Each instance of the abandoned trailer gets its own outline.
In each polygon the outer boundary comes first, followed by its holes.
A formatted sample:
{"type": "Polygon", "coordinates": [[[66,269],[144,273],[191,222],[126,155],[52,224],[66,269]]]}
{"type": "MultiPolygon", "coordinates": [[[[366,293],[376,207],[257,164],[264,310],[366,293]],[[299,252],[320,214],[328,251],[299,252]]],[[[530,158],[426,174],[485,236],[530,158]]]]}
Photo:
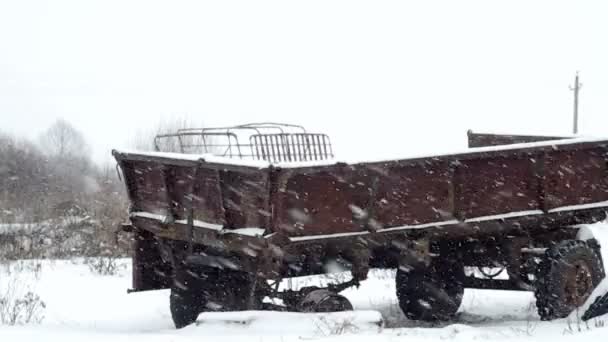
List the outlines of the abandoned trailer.
{"type": "Polygon", "coordinates": [[[183,130],[155,137],[157,152],[113,151],[127,187],[130,203],[130,222],[122,227],[136,236],[133,253],[133,292],[171,288],[170,307],[175,326],[179,328],[194,322],[201,311],[261,310],[336,311],[353,309],[351,304],[339,292],[364,280],[371,268],[396,269],[396,294],[405,316],[415,320],[447,320],[458,311],[465,288],[534,291],[539,315],[546,320],[564,317],[584,303],[605,275],[598,242],[582,233],[576,225],[604,220],[608,206],[608,140],[572,138],[496,135],[468,133],[470,150],[458,153],[394,160],[348,163],[336,161],[328,136],[309,132],[300,126],[266,123],[231,127],[183,130]],[[353,274],[351,280],[326,287],[309,287],[298,290],[280,290],[279,283],[285,278],[326,273],[336,263],[353,274]],[[282,305],[265,302],[266,297],[282,299],[282,305]]]}

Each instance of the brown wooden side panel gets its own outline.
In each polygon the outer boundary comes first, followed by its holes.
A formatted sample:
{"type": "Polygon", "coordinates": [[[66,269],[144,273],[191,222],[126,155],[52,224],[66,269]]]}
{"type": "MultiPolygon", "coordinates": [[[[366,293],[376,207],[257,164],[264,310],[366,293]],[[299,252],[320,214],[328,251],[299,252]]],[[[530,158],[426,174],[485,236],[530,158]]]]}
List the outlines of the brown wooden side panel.
{"type": "Polygon", "coordinates": [[[275,198],[275,230],[282,231],[289,235],[314,235],[356,232],[363,230],[362,223],[355,218],[362,210],[375,220],[378,228],[421,224],[452,219],[450,194],[451,190],[449,167],[446,161],[435,159],[418,163],[401,163],[395,162],[341,166],[337,165],[314,169],[299,169],[283,170],[278,177],[279,190],[275,198]]]}
{"type": "Polygon", "coordinates": [[[132,211],[142,211],[162,215],[168,215],[170,210],[163,172],[164,168],[163,164],[159,163],[142,161],[123,161],[123,172],[132,203],[132,211]]]}
{"type": "Polygon", "coordinates": [[[193,219],[215,224],[225,224],[225,215],[220,186],[219,172],[213,168],[206,168],[204,164],[178,165],[154,161],[126,160],[123,164],[123,171],[132,203],[132,212],[144,212],[168,216],[176,220],[187,220],[191,208],[193,215],[193,219]]]}
{"type": "Polygon", "coordinates": [[[203,161],[120,159],[132,203],[132,210],[164,215],[172,215],[177,219],[186,220],[190,206],[194,213],[194,219],[210,223],[223,224],[228,228],[260,227],[294,236],[345,233],[362,231],[364,222],[356,219],[358,212],[365,212],[382,228],[438,223],[454,219],[463,220],[482,217],[486,220],[496,220],[501,217],[485,217],[539,209],[546,211],[553,208],[608,201],[607,141],[535,146],[514,150],[490,149],[469,153],[377,163],[341,164],[326,166],[264,170],[227,165],[207,164],[203,161]]]}
{"type": "MultiPolygon", "coordinates": [[[[206,168],[204,164],[196,170],[195,177],[195,183],[192,189],[193,212],[195,220],[224,225],[226,223],[225,210],[223,203],[223,194],[220,185],[221,181],[219,171],[213,168],[206,168]]],[[[188,200],[188,195],[183,197],[188,200]]]]}
{"type": "Polygon", "coordinates": [[[374,196],[374,203],[370,210],[376,220],[384,227],[391,227],[444,221],[454,219],[451,198],[451,185],[449,164],[446,160],[432,159],[424,162],[410,163],[397,162],[395,163],[371,164],[367,166],[370,177],[377,177],[377,190],[374,196]]]}
{"type": "Polygon", "coordinates": [[[454,180],[457,187],[456,194],[456,214],[462,219],[539,209],[539,183],[536,176],[536,159],[534,155],[518,153],[507,156],[495,156],[465,160],[458,160],[454,180]]]}
{"type": "Polygon", "coordinates": [[[168,196],[169,204],[172,210],[173,217],[177,220],[187,220],[190,213],[190,209],[192,209],[193,219],[209,223],[218,224],[225,224],[225,213],[222,200],[222,194],[220,188],[220,181],[219,172],[212,168],[206,168],[204,163],[192,166],[182,166],[165,164],[165,180],[168,191],[168,196]]]}
{"type": "Polygon", "coordinates": [[[335,165],[316,169],[286,169],[279,171],[276,177],[277,190],[274,197],[274,230],[291,236],[342,233],[359,231],[360,227],[353,220],[353,209],[366,207],[370,199],[368,189],[368,185],[361,181],[352,167],[335,165]]]}
{"type": "Polygon", "coordinates": [[[606,149],[601,147],[594,148],[549,152],[545,160],[545,175],[544,184],[547,209],[573,205],[578,205],[604,201],[608,200],[608,173],[606,157],[606,149]]]}
{"type": "Polygon", "coordinates": [[[185,194],[191,194],[195,180],[196,167],[191,166],[191,167],[171,165],[164,165],[165,170],[164,171],[165,183],[167,190],[168,204],[171,209],[171,213],[174,219],[179,220],[187,219],[189,213],[189,209],[193,204],[185,194]]]}
{"type": "Polygon", "coordinates": [[[526,216],[526,212],[538,210],[546,211],[553,208],[608,201],[607,161],[608,149],[604,144],[582,143],[573,145],[565,144],[522,150],[492,151],[409,160],[284,170],[277,176],[278,192],[273,201],[275,205],[274,211],[275,229],[291,235],[313,235],[355,232],[363,229],[360,223],[353,219],[353,213],[360,209],[370,215],[378,224],[376,228],[385,228],[441,222],[456,219],[463,221],[467,219],[497,220],[503,215],[515,214],[526,216]]]}
{"type": "Polygon", "coordinates": [[[270,210],[269,190],[270,192],[268,170],[245,171],[225,170],[219,172],[220,176],[220,185],[222,196],[222,202],[225,212],[226,224],[227,228],[244,228],[249,227],[268,228],[270,224],[271,208],[270,210]]]}
{"type": "Polygon", "coordinates": [[[479,147],[506,145],[524,143],[545,141],[567,139],[566,137],[546,136],[518,135],[497,134],[483,133],[475,133],[470,130],[467,134],[468,138],[468,145],[470,148],[479,147]]]}
{"type": "Polygon", "coordinates": [[[448,158],[434,158],[422,161],[405,161],[325,167],[319,169],[291,170],[284,171],[279,178],[281,185],[275,209],[275,227],[292,235],[314,235],[361,231],[362,227],[353,218],[354,211],[361,209],[368,213],[375,221],[378,229],[429,223],[539,209],[539,185],[536,161],[531,154],[507,156],[464,160],[448,158]]]}

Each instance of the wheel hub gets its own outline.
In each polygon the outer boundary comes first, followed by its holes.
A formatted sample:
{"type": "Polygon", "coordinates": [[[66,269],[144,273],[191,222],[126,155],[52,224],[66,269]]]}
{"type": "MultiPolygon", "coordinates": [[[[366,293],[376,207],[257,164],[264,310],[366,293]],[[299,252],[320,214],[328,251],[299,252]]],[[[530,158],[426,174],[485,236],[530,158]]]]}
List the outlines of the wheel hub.
{"type": "Polygon", "coordinates": [[[305,295],[297,306],[297,310],[301,312],[330,312],[349,311],[353,310],[353,306],[345,297],[325,289],[317,289],[305,295]]]}
{"type": "Polygon", "coordinates": [[[584,303],[590,295],[593,289],[593,281],[591,271],[588,265],[580,260],[572,264],[568,273],[567,278],[565,292],[567,296],[567,303],[576,307],[583,305],[584,303]]]}

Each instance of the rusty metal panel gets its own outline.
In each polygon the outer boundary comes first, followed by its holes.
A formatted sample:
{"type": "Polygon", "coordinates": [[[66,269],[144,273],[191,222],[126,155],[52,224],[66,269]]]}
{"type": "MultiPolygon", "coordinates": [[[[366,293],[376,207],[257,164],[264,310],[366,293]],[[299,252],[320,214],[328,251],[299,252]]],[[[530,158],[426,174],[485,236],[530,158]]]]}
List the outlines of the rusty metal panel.
{"type": "Polygon", "coordinates": [[[357,232],[363,229],[356,217],[360,213],[365,213],[374,219],[375,228],[411,225],[445,220],[451,217],[449,166],[446,161],[437,159],[419,163],[395,162],[351,165],[338,165],[313,168],[283,170],[278,178],[279,190],[275,205],[275,229],[293,236],[357,232]]]}
{"type": "Polygon", "coordinates": [[[277,188],[273,212],[274,230],[291,236],[329,234],[339,232],[348,232],[359,231],[360,227],[353,222],[353,214],[351,206],[365,207],[369,199],[365,184],[357,183],[354,169],[349,166],[332,165],[321,168],[299,169],[284,169],[278,172],[275,185],[277,188]]]}
{"type": "MultiPolygon", "coordinates": [[[[192,188],[192,196],[193,218],[196,220],[222,225],[226,223],[225,214],[225,209],[223,203],[223,195],[220,186],[220,175],[218,170],[206,167],[204,164],[197,168],[194,179],[195,183],[192,188]]],[[[183,195],[187,197],[188,193],[183,195]]]]}
{"type": "Polygon", "coordinates": [[[468,146],[471,148],[480,147],[497,146],[524,143],[545,141],[565,139],[567,137],[547,136],[519,135],[492,134],[486,133],[475,133],[471,131],[468,131],[468,146]]]}
{"type": "Polygon", "coordinates": [[[462,219],[500,214],[538,209],[539,205],[538,194],[538,182],[536,178],[536,160],[533,155],[518,153],[514,153],[508,156],[495,156],[476,159],[459,160],[454,182],[458,184],[460,189],[455,199],[457,216],[462,219]]]}
{"type": "MultiPolygon", "coordinates": [[[[480,231],[504,221],[505,217],[513,219],[518,215],[506,215],[535,211],[525,222],[528,227],[546,218],[549,210],[566,206],[602,202],[608,200],[607,141],[563,143],[506,150],[490,149],[450,155],[373,163],[345,164],[277,169],[259,169],[250,167],[139,156],[123,158],[121,163],[134,210],[170,215],[179,220],[184,220],[191,205],[196,220],[222,225],[226,228],[258,227],[292,236],[336,234],[359,232],[367,228],[357,215],[366,213],[378,229],[441,223],[446,221],[465,230],[465,219],[482,218],[473,224],[480,231]]],[[[572,220],[575,215],[567,210],[559,216],[560,222],[579,222],[583,217],[572,220]]]]}
{"type": "Polygon", "coordinates": [[[271,213],[270,204],[270,200],[269,177],[268,170],[260,170],[256,172],[241,172],[234,170],[224,170],[219,172],[220,178],[220,189],[223,200],[221,202],[225,211],[226,228],[243,228],[252,227],[265,228],[269,227],[271,213]]]}
{"type": "Polygon", "coordinates": [[[160,254],[160,250],[158,246],[158,241],[151,232],[144,230],[136,229],[133,242],[132,267],[132,291],[143,291],[169,288],[171,284],[171,265],[163,261],[160,254]]]}
{"type": "Polygon", "coordinates": [[[132,211],[143,211],[163,215],[167,215],[169,211],[167,190],[165,185],[164,168],[164,164],[157,162],[151,162],[130,160],[123,162],[123,171],[131,199],[132,203],[132,211]]]}
{"type": "Polygon", "coordinates": [[[437,158],[419,162],[392,162],[367,165],[366,169],[377,178],[377,190],[374,196],[372,211],[375,218],[383,227],[391,227],[407,225],[414,225],[453,219],[452,206],[450,195],[451,191],[450,168],[448,161],[437,158]]]}
{"type": "Polygon", "coordinates": [[[186,220],[192,208],[193,219],[215,224],[224,224],[225,220],[219,174],[216,169],[200,163],[178,164],[165,163],[155,160],[122,160],[121,163],[131,202],[131,212],[144,212],[167,216],[176,220],[186,220]]]}
{"type": "Polygon", "coordinates": [[[544,186],[546,195],[546,205],[548,209],[573,205],[580,205],[608,200],[608,172],[606,156],[606,148],[596,147],[597,148],[574,149],[554,151],[547,154],[545,168],[544,186]]]}
{"type": "Polygon", "coordinates": [[[171,216],[175,219],[180,220],[186,219],[189,214],[189,209],[191,206],[190,198],[186,195],[192,193],[193,187],[195,180],[196,167],[191,167],[171,165],[165,165],[164,176],[165,186],[167,190],[167,195],[168,205],[170,209],[171,216]]]}
{"type": "Polygon", "coordinates": [[[607,170],[605,148],[592,144],[535,147],[526,149],[486,151],[409,160],[302,168],[283,170],[278,177],[279,194],[273,202],[275,206],[275,230],[283,231],[290,235],[314,235],[348,233],[360,231],[364,228],[352,216],[358,210],[367,213],[374,221],[376,228],[387,228],[417,225],[453,220],[479,219],[483,221],[500,220],[502,216],[535,214],[557,207],[600,202],[608,200],[607,170]]]}
{"type": "Polygon", "coordinates": [[[193,166],[166,165],[165,176],[165,180],[169,195],[170,206],[172,209],[173,218],[177,220],[186,220],[192,208],[193,219],[209,223],[224,225],[225,221],[225,214],[220,186],[220,180],[219,173],[216,169],[207,167],[203,162],[193,166]]]}

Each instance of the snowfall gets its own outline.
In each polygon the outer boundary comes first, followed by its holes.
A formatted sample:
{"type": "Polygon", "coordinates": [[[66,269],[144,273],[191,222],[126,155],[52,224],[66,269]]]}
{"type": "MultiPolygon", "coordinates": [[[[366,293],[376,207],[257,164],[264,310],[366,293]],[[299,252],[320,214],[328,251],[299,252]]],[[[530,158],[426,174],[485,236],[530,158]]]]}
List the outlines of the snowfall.
{"type": "MultiPolygon", "coordinates": [[[[540,321],[537,314],[533,294],[529,292],[478,290],[467,289],[457,317],[453,321],[436,324],[409,321],[402,315],[396,302],[394,279],[394,272],[387,270],[374,270],[360,288],[342,292],[354,305],[356,311],[326,314],[264,312],[204,313],[199,316],[197,323],[180,330],[173,327],[168,306],[169,292],[165,290],[126,294],[130,284],[130,259],[119,260],[120,269],[115,275],[101,275],[91,270],[82,259],[68,260],[28,260],[0,263],[0,297],[18,297],[28,292],[36,293],[46,306],[40,309],[34,322],[14,325],[0,325],[0,341],[114,341],[146,342],[161,341],[285,341],[317,340],[328,341],[418,341],[464,341],[481,340],[504,341],[537,341],[541,340],[564,341],[580,340],[597,341],[608,339],[608,327],[604,327],[608,315],[583,322],[576,318],[584,312],[585,306],[568,318],[549,322],[540,321]]],[[[297,278],[284,285],[294,287],[330,282],[343,275],[297,278]]],[[[604,246],[608,246],[608,224],[591,225],[589,230],[604,246]]],[[[608,281],[604,281],[596,290],[589,301],[608,291],[608,281]]]]}

